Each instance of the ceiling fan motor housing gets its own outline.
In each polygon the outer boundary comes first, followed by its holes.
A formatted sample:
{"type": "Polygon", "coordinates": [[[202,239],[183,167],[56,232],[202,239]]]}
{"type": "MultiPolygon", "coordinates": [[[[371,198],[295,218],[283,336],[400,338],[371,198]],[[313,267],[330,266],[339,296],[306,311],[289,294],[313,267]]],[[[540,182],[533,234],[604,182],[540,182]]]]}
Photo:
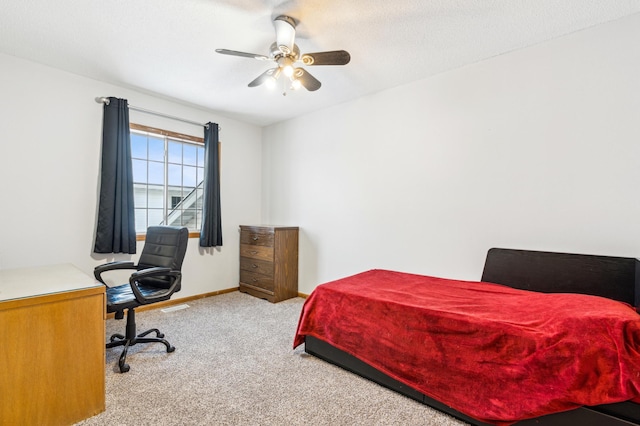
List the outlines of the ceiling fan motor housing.
{"type": "Polygon", "coordinates": [[[285,57],[289,57],[293,62],[297,61],[300,55],[300,51],[297,45],[293,43],[293,47],[289,53],[284,53],[281,48],[276,43],[272,43],[270,47],[270,55],[271,59],[277,62],[280,58],[285,57]]]}
{"type": "Polygon", "coordinates": [[[276,35],[276,44],[277,48],[282,54],[287,55],[291,54],[294,49],[295,30],[296,24],[294,20],[287,16],[282,15],[275,18],[274,23],[276,35]]]}

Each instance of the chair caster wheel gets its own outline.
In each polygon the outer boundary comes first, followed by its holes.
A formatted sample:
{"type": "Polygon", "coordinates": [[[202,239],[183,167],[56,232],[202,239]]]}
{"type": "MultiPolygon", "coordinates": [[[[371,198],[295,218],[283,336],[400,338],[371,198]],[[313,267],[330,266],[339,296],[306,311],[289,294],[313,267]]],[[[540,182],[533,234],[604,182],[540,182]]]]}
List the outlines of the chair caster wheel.
{"type": "Polygon", "coordinates": [[[174,346],[170,346],[167,348],[167,352],[170,353],[175,351],[175,347],[174,346]]]}
{"type": "Polygon", "coordinates": [[[164,338],[164,334],[162,333],[157,333],[157,337],[160,338],[164,338]]]}
{"type": "Polygon", "coordinates": [[[130,370],[130,366],[128,364],[124,364],[120,366],[120,371],[121,373],[125,373],[129,371],[130,370]]]}

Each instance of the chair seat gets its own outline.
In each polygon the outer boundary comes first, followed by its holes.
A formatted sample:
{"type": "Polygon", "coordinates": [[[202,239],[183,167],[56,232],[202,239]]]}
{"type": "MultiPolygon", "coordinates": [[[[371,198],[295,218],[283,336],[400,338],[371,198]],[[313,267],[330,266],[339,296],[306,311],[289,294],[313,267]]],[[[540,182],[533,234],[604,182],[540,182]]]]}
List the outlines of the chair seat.
{"type": "MultiPolygon", "coordinates": [[[[107,312],[110,313],[127,309],[141,305],[137,301],[129,283],[122,285],[111,287],[106,290],[106,298],[107,312]]],[[[166,299],[160,299],[156,301],[167,300],[170,298],[171,294],[165,289],[151,286],[147,286],[143,284],[139,284],[138,287],[143,296],[148,297],[154,297],[162,295],[163,293],[167,294],[166,299]]]]}

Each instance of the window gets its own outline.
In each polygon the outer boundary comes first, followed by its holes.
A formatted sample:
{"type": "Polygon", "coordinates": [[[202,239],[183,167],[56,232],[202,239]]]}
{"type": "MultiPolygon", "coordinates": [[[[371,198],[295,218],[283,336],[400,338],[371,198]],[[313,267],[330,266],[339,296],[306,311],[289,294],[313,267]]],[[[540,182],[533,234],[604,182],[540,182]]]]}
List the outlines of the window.
{"type": "Polygon", "coordinates": [[[174,209],[177,207],[182,200],[182,197],[178,196],[171,196],[171,208],[174,209]]]}
{"type": "Polygon", "coordinates": [[[204,167],[204,143],[203,139],[138,125],[131,124],[130,129],[133,171],[136,232],[144,234],[148,226],[160,225],[185,226],[191,231],[197,232],[201,228],[204,167]]]}

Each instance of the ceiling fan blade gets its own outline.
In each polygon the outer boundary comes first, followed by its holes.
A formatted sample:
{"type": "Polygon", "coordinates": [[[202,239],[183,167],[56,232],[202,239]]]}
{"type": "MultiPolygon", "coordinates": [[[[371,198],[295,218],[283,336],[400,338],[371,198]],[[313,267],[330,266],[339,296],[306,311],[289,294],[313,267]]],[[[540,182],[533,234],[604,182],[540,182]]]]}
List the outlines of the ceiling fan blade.
{"type": "Polygon", "coordinates": [[[277,47],[283,54],[287,55],[292,53],[294,49],[295,31],[296,24],[294,20],[287,16],[282,15],[274,18],[274,23],[276,35],[276,43],[277,47]]]}
{"type": "Polygon", "coordinates": [[[302,62],[306,65],[345,65],[349,63],[351,58],[349,53],[344,50],[337,50],[335,51],[329,51],[303,54],[301,58],[302,62]]]}
{"type": "Polygon", "coordinates": [[[224,49],[216,49],[216,52],[221,54],[251,58],[261,60],[267,60],[271,59],[268,56],[255,54],[236,51],[232,50],[224,49]]]}
{"type": "Polygon", "coordinates": [[[264,83],[273,77],[275,80],[279,74],[279,67],[269,69],[263,73],[247,85],[250,87],[255,87],[260,85],[264,83]]]}
{"type": "Polygon", "coordinates": [[[300,81],[301,85],[309,91],[314,91],[318,90],[321,86],[321,82],[319,81],[305,70],[302,68],[296,68],[294,71],[294,76],[296,80],[300,81]]]}

